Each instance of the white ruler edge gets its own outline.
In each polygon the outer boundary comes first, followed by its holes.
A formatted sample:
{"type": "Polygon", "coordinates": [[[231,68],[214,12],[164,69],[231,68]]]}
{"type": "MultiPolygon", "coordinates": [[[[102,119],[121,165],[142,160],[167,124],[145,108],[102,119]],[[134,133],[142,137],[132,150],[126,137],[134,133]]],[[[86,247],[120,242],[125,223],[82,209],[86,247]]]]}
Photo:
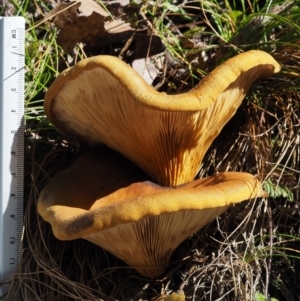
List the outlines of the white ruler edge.
{"type": "MultiPolygon", "coordinates": [[[[21,241],[23,226],[23,213],[24,149],[24,65],[25,58],[24,54],[25,36],[25,20],[21,17],[0,17],[0,283],[4,282],[10,275],[16,272],[19,262],[21,241]]],[[[9,284],[5,285],[0,285],[0,298],[8,291],[9,284]]]]}

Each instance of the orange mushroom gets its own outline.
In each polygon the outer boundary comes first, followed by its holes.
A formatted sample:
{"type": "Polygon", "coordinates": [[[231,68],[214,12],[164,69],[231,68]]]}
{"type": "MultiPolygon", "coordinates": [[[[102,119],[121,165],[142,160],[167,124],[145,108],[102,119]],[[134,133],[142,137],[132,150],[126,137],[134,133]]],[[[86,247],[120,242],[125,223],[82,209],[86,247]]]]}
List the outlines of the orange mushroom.
{"type": "Polygon", "coordinates": [[[122,61],[114,57],[108,56],[99,56],[86,59],[59,75],[49,89],[45,97],[45,111],[50,121],[67,134],[91,145],[102,143],[121,153],[142,168],[154,181],[164,186],[173,186],[192,181],[198,172],[203,158],[208,148],[226,123],[234,114],[254,81],[261,78],[269,76],[280,70],[279,64],[268,54],[262,51],[254,50],[236,56],[228,60],[203,79],[199,85],[188,92],[176,95],[168,95],[156,91],[143,80],[132,68],[122,61]]]}
{"type": "Polygon", "coordinates": [[[153,278],[161,274],[165,269],[173,252],[182,241],[224,212],[232,204],[260,196],[264,193],[259,182],[253,175],[247,173],[231,172],[223,173],[210,177],[197,180],[175,187],[162,187],[146,180],[147,176],[125,158],[109,149],[103,148],[90,151],[84,154],[70,167],[66,169],[52,179],[43,190],[38,201],[38,211],[45,221],[51,224],[54,235],[61,240],[86,239],[108,251],[124,261],[145,277],[153,278]]]}
{"type": "Polygon", "coordinates": [[[247,173],[223,173],[203,179],[194,180],[206,151],[223,126],[233,115],[252,84],[257,79],[271,75],[280,70],[279,64],[267,53],[255,50],[238,55],[219,66],[196,87],[189,92],[177,95],[168,95],[156,91],[145,83],[136,72],[123,62],[114,57],[102,56],[86,59],[61,74],[50,87],[45,98],[45,110],[48,117],[61,131],[93,146],[103,143],[119,153],[103,147],[89,152],[78,159],[75,164],[52,179],[42,191],[38,201],[38,212],[52,227],[55,237],[64,240],[84,238],[100,246],[126,262],[144,276],[152,278],[162,273],[168,264],[171,254],[182,241],[221,214],[232,204],[264,195],[260,183],[255,177],[247,173]],[[132,161],[127,161],[121,154],[132,161]]]}

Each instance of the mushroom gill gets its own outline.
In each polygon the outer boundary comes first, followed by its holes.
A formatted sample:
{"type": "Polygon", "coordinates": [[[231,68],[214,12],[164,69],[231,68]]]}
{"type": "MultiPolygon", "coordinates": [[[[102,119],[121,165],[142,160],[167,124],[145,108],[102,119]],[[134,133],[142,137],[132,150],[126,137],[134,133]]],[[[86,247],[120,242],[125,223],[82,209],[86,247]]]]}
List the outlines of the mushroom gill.
{"type": "Polygon", "coordinates": [[[131,162],[119,154],[109,149],[103,148],[88,151],[80,157],[74,164],[57,175],[43,189],[38,200],[38,211],[45,221],[51,224],[54,235],[60,240],[86,239],[108,251],[124,261],[145,277],[153,278],[161,274],[169,263],[170,257],[179,244],[185,239],[224,212],[232,204],[260,196],[263,194],[259,181],[253,176],[247,173],[228,172],[197,180],[175,187],[163,187],[146,180],[149,178],[131,162]]]}
{"type": "Polygon", "coordinates": [[[59,75],[47,92],[45,99],[45,111],[50,121],[65,133],[91,145],[104,144],[124,155],[136,164],[151,177],[152,181],[164,186],[174,186],[192,181],[198,172],[204,155],[214,139],[226,123],[235,113],[252,84],[258,79],[272,75],[280,70],[279,64],[267,53],[257,50],[252,50],[238,55],[226,61],[204,78],[200,84],[188,92],[176,95],[168,95],[156,91],[151,87],[128,65],[115,57],[107,56],[99,56],[86,59],[59,75]]]}

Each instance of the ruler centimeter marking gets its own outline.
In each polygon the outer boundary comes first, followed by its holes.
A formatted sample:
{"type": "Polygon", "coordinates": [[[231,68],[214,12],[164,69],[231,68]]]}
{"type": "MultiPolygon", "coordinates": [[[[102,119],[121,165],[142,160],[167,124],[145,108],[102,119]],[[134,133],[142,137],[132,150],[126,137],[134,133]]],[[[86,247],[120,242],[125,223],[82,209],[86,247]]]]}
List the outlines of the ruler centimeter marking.
{"type": "MultiPolygon", "coordinates": [[[[24,72],[25,58],[24,54],[25,34],[25,20],[21,17],[0,17],[0,283],[6,282],[6,278],[15,272],[18,267],[23,226],[23,185],[24,173],[23,169],[24,163],[24,72]]],[[[0,286],[0,298],[8,291],[9,284],[1,285],[0,286]]]]}

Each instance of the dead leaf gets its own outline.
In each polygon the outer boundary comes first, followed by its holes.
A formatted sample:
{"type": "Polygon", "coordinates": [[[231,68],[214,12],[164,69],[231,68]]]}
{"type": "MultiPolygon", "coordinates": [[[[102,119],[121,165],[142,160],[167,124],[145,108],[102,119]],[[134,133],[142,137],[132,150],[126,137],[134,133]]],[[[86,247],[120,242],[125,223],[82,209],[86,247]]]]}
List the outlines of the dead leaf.
{"type": "Polygon", "coordinates": [[[107,32],[111,34],[118,33],[122,32],[129,31],[133,32],[134,30],[129,24],[125,22],[121,19],[115,19],[117,20],[110,21],[105,23],[105,28],[107,32]]]}
{"type": "Polygon", "coordinates": [[[109,13],[104,9],[97,3],[93,0],[85,0],[81,1],[76,1],[81,3],[79,10],[80,14],[80,16],[86,16],[86,17],[90,16],[93,12],[97,13],[102,16],[107,17],[109,16],[109,13]]]}
{"type": "Polygon", "coordinates": [[[56,8],[51,11],[44,19],[53,18],[52,21],[59,31],[57,42],[66,52],[70,52],[79,41],[85,44],[93,43],[95,37],[100,37],[107,33],[104,27],[105,23],[105,19],[109,15],[102,7],[92,0],[84,0],[82,1],[75,1],[68,3],[64,3],[58,4],[56,8]]]}
{"type": "Polygon", "coordinates": [[[150,86],[154,80],[157,76],[158,75],[158,71],[156,68],[154,63],[148,59],[144,58],[139,59],[135,60],[132,63],[132,68],[136,70],[144,79],[150,86]]]}
{"type": "Polygon", "coordinates": [[[127,39],[135,30],[127,23],[120,19],[114,20],[110,20],[110,14],[98,4],[92,0],[82,0],[80,1],[74,1],[67,3],[58,4],[56,8],[49,12],[44,18],[45,21],[50,19],[59,30],[57,41],[60,46],[67,52],[71,51],[77,43],[82,43],[88,46],[89,49],[99,48],[99,41],[102,37],[108,40],[108,45],[111,45],[111,40],[115,40],[118,42],[122,39],[127,39]],[[123,35],[121,34],[114,36],[110,35],[118,33],[127,33],[123,35]]]}
{"type": "Polygon", "coordinates": [[[135,29],[121,19],[111,20],[109,13],[98,4],[92,0],[81,0],[58,4],[57,7],[45,16],[44,20],[51,20],[59,30],[57,42],[66,52],[71,52],[77,43],[83,43],[86,53],[90,55],[101,52],[103,48],[121,43],[125,43],[133,36],[133,40],[130,51],[130,57],[127,56],[129,63],[136,59],[143,58],[163,52],[165,48],[161,40],[158,36],[148,34],[146,29],[135,29]]]}

